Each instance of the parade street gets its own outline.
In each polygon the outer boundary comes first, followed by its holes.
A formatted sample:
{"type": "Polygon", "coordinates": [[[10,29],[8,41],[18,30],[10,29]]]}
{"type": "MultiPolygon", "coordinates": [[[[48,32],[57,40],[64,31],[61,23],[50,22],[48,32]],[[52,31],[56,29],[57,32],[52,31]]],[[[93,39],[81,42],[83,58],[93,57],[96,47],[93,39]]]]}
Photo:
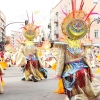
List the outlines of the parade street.
{"type": "Polygon", "coordinates": [[[63,100],[65,97],[65,95],[61,94],[54,93],[53,91],[56,89],[57,89],[58,80],[53,79],[54,71],[53,72],[50,68],[46,69],[48,70],[48,78],[38,82],[28,81],[21,81],[21,80],[23,77],[23,73],[16,67],[8,67],[5,71],[4,69],[5,75],[4,74],[3,78],[5,82],[4,90],[4,94],[1,94],[0,96],[0,100],[57,100],[55,99],[59,100],[63,100]]]}
{"type": "MultiPolygon", "coordinates": [[[[4,94],[1,94],[0,96],[0,100],[64,100],[65,96],[64,94],[59,94],[52,92],[57,89],[58,80],[53,79],[53,74],[54,76],[55,70],[54,72],[51,68],[47,68],[48,72],[48,78],[38,82],[26,81],[21,81],[21,78],[23,78],[23,73],[15,66],[11,67],[8,67],[5,71],[4,69],[5,75],[4,74],[3,78],[5,82],[4,90],[4,94]]],[[[95,74],[98,79],[100,80],[100,74],[95,74]]],[[[97,68],[94,68],[93,71],[94,73],[97,68]]]]}

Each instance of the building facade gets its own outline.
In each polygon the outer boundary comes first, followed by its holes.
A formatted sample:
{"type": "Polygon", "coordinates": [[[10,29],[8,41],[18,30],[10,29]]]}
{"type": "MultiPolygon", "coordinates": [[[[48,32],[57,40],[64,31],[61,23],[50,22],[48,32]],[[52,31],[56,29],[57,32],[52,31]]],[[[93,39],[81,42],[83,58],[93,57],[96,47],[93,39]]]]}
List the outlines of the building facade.
{"type": "Polygon", "coordinates": [[[52,37],[51,32],[51,24],[50,15],[48,15],[44,20],[42,23],[42,26],[44,27],[40,28],[40,35],[42,39],[40,40],[47,40],[47,39],[51,40],[51,35],[52,37]]]}
{"type": "MultiPolygon", "coordinates": [[[[58,37],[62,36],[62,32],[61,28],[62,22],[65,17],[65,13],[64,15],[63,11],[67,13],[66,14],[70,13],[72,11],[71,0],[62,0],[53,8],[52,9],[50,16],[51,23],[50,21],[51,31],[52,39],[55,40],[57,40],[58,37]]],[[[99,35],[100,31],[100,23],[99,25],[100,19],[99,20],[95,20],[99,18],[97,17],[100,17],[100,12],[99,7],[100,9],[100,4],[99,0],[85,0],[83,8],[83,10],[87,12],[88,14],[92,8],[97,4],[97,5],[94,10],[93,12],[97,12],[99,14],[95,14],[91,15],[91,22],[94,22],[91,24],[91,28],[90,31],[87,35],[89,36],[92,41],[93,39],[93,43],[96,44],[100,44],[100,33],[99,35]]],[[[81,2],[81,0],[76,0],[76,9],[78,10],[80,6],[81,2]]]]}
{"type": "Polygon", "coordinates": [[[0,9],[0,44],[3,45],[5,44],[6,38],[5,39],[6,35],[5,27],[6,25],[6,17],[0,9]]]}
{"type": "Polygon", "coordinates": [[[23,40],[24,37],[23,36],[21,32],[17,31],[11,31],[10,44],[11,42],[11,44],[16,50],[19,49],[19,45],[18,41],[23,40]]]}

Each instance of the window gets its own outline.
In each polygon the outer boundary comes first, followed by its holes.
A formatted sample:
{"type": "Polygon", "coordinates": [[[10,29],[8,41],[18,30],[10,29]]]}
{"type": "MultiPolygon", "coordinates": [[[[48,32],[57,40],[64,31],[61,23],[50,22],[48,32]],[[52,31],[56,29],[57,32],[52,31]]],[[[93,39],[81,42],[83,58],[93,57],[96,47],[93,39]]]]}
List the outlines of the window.
{"type": "Polygon", "coordinates": [[[65,4],[63,9],[67,14],[67,6],[65,4]]]}
{"type": "Polygon", "coordinates": [[[56,16],[58,16],[58,12],[56,12],[56,16]]]}
{"type": "Polygon", "coordinates": [[[98,38],[99,31],[97,30],[95,30],[94,33],[95,38],[98,38]]]}
{"type": "Polygon", "coordinates": [[[69,13],[71,10],[71,6],[69,2],[69,4],[67,8],[69,13]]]}
{"type": "Polygon", "coordinates": [[[98,19],[99,15],[95,14],[94,15],[94,20],[97,19],[98,19]]]}
{"type": "Polygon", "coordinates": [[[59,34],[55,34],[55,39],[58,39],[59,38],[59,34]]]}
{"type": "Polygon", "coordinates": [[[93,0],[93,3],[96,4],[98,3],[98,0],[93,0]]]}

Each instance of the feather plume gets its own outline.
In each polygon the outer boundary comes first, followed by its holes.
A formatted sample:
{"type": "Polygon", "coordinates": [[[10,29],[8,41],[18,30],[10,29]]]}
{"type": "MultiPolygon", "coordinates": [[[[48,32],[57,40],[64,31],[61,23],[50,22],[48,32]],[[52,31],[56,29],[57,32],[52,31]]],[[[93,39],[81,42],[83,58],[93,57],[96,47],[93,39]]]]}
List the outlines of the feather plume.
{"type": "Polygon", "coordinates": [[[42,27],[40,26],[36,26],[34,29],[34,31],[38,28],[42,27]]]}
{"type": "Polygon", "coordinates": [[[90,11],[87,16],[85,20],[86,21],[89,17],[96,6],[98,4],[96,4],[90,11]]]}

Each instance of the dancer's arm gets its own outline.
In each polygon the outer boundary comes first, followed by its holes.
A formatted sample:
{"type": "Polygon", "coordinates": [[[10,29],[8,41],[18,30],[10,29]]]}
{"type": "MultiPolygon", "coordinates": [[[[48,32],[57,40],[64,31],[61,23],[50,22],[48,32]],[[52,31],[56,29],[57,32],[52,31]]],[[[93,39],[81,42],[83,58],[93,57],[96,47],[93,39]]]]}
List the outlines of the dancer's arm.
{"type": "Polygon", "coordinates": [[[58,78],[61,77],[64,67],[64,49],[63,45],[59,45],[58,50],[58,55],[59,53],[58,57],[56,69],[56,75],[58,78]]]}

